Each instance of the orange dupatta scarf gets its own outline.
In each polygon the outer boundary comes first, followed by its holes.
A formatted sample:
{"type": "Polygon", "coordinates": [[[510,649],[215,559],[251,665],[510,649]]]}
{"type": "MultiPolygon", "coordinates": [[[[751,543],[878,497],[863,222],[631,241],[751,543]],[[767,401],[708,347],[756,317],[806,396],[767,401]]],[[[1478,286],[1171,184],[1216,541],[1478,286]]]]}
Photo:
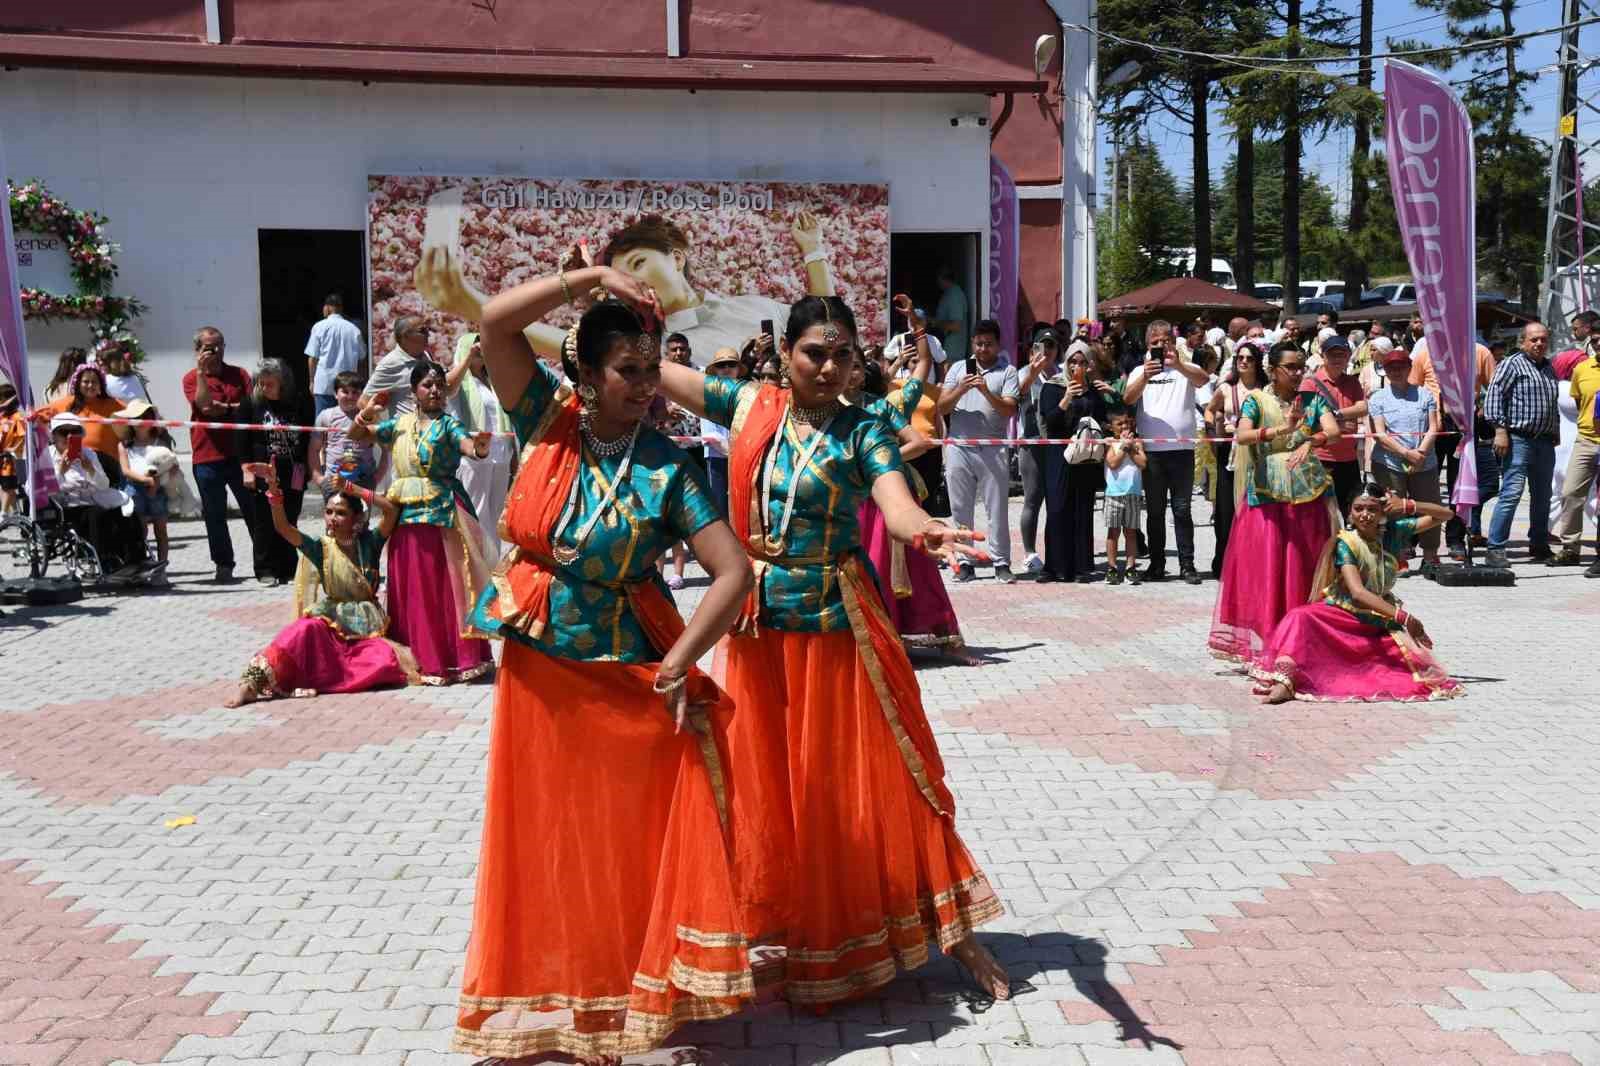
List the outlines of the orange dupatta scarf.
{"type": "MultiPolygon", "coordinates": [[[[580,406],[570,386],[561,386],[524,450],[520,469],[499,522],[499,536],[513,545],[491,576],[498,595],[485,611],[490,618],[537,640],[549,622],[551,584],[555,569],[552,536],[583,462],[579,422],[580,406]]],[[[657,583],[648,579],[622,585],[631,608],[658,653],[665,653],[683,633],[686,623],[657,583]]],[[[697,669],[691,669],[689,700],[691,704],[712,704],[724,697],[714,683],[697,669]]]]}
{"type": "MultiPolygon", "coordinates": [[[[933,733],[920,702],[920,690],[899,635],[887,613],[876,584],[863,570],[858,546],[840,555],[836,563],[841,594],[860,656],[907,767],[925,799],[942,816],[953,817],[954,799],[944,782],[944,767],[933,733]]],[[[734,628],[735,635],[757,635],[762,581],[771,559],[780,558],[784,547],[768,543],[760,513],[759,481],[765,454],[781,430],[789,407],[789,394],[775,385],[761,385],[752,399],[741,399],[729,432],[729,468],[730,524],[752,558],[756,579],[734,628]]]]}

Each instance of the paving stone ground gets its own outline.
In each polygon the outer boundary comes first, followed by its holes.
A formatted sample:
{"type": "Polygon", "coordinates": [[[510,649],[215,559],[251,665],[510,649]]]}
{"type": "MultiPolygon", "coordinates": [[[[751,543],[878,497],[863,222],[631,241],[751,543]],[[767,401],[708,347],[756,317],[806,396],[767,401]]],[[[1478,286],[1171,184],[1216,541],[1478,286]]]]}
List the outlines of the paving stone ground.
{"type": "MultiPolygon", "coordinates": [[[[959,827],[1009,907],[986,939],[1022,984],[1012,1003],[984,1005],[942,960],[822,1019],[769,1003],[728,1022],[683,1029],[672,1048],[628,1062],[692,1066],[1021,1066],[1600,1063],[1600,844],[1595,835],[1600,735],[1586,625],[1596,620],[1600,581],[1520,563],[1515,589],[1447,589],[1413,578],[1401,587],[1469,696],[1438,705],[1260,705],[1203,651],[1216,586],[951,585],[980,668],[924,664],[918,672],[960,804],[959,827]]],[[[7,609],[0,621],[0,1064],[466,1064],[447,1052],[471,905],[491,689],[484,685],[264,703],[229,712],[220,705],[242,666],[287,617],[287,590],[213,585],[201,526],[178,524],[171,592],[90,599],[57,609],[7,609]]],[[[1200,559],[1210,559],[1210,529],[1200,528],[1200,559]]]]}

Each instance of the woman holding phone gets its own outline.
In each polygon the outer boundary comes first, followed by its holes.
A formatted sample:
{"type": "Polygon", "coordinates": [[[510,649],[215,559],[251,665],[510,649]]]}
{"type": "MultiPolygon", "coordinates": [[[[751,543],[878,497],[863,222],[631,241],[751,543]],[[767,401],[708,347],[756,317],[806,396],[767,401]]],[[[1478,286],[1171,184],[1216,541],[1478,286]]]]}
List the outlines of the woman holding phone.
{"type": "MultiPolygon", "coordinates": [[[[1094,581],[1094,500],[1105,484],[1102,462],[1068,463],[1064,459],[1056,463],[1055,474],[1046,487],[1045,565],[1037,580],[1088,583],[1094,581]]],[[[1076,341],[1068,349],[1064,375],[1045,383],[1040,402],[1047,437],[1068,438],[1075,436],[1089,419],[1103,435],[1108,426],[1110,386],[1100,378],[1087,342],[1076,341]]]]}
{"type": "Polygon", "coordinates": [[[270,472],[280,487],[283,510],[291,526],[299,520],[306,488],[309,435],[292,428],[301,421],[293,374],[281,360],[269,358],[259,363],[252,390],[240,406],[236,421],[260,427],[242,434],[247,461],[243,469],[244,486],[255,493],[254,505],[248,515],[256,580],[271,587],[286,584],[294,579],[298,560],[294,546],[274,531],[272,514],[266,499],[270,472]]]}

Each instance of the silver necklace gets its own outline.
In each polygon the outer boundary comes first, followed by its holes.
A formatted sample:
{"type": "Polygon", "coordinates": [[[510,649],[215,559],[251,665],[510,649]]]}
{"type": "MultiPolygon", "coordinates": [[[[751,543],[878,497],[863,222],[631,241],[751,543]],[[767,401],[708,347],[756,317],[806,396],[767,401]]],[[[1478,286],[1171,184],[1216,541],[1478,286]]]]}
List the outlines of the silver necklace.
{"type": "MultiPolygon", "coordinates": [[[[552,554],[559,564],[570,566],[580,557],[597,523],[609,509],[620,488],[627,479],[630,472],[634,449],[642,424],[637,422],[630,434],[613,442],[605,442],[604,447],[612,448],[611,455],[626,453],[611,483],[593,512],[576,534],[574,546],[569,548],[557,542],[576,514],[581,488],[581,470],[575,475],[566,505],[551,535],[552,554]]],[[[595,442],[585,426],[582,432],[586,443],[593,451],[595,442]]]]}
{"type": "Polygon", "coordinates": [[[837,400],[833,400],[817,408],[807,408],[791,401],[790,416],[795,422],[818,428],[825,426],[829,421],[839,413],[843,405],[837,400]]]}
{"type": "Polygon", "coordinates": [[[611,458],[628,450],[637,436],[638,428],[637,423],[633,432],[609,441],[603,441],[594,436],[586,419],[581,422],[581,430],[584,441],[590,452],[598,458],[611,458]]]}

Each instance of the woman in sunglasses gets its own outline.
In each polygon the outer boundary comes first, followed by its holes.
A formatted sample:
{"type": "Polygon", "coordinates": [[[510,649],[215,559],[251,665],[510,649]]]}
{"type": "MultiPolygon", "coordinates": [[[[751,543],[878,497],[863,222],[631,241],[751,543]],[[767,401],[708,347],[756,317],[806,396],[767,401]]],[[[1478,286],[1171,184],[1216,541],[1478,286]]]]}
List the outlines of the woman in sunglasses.
{"type": "Polygon", "coordinates": [[[1230,438],[1225,442],[1214,442],[1217,470],[1217,487],[1213,517],[1216,545],[1211,567],[1212,577],[1220,578],[1235,513],[1235,480],[1232,438],[1236,432],[1243,402],[1247,396],[1266,385],[1264,348],[1257,343],[1245,342],[1238,345],[1227,380],[1218,386],[1205,410],[1204,419],[1209,436],[1230,438]]]}

